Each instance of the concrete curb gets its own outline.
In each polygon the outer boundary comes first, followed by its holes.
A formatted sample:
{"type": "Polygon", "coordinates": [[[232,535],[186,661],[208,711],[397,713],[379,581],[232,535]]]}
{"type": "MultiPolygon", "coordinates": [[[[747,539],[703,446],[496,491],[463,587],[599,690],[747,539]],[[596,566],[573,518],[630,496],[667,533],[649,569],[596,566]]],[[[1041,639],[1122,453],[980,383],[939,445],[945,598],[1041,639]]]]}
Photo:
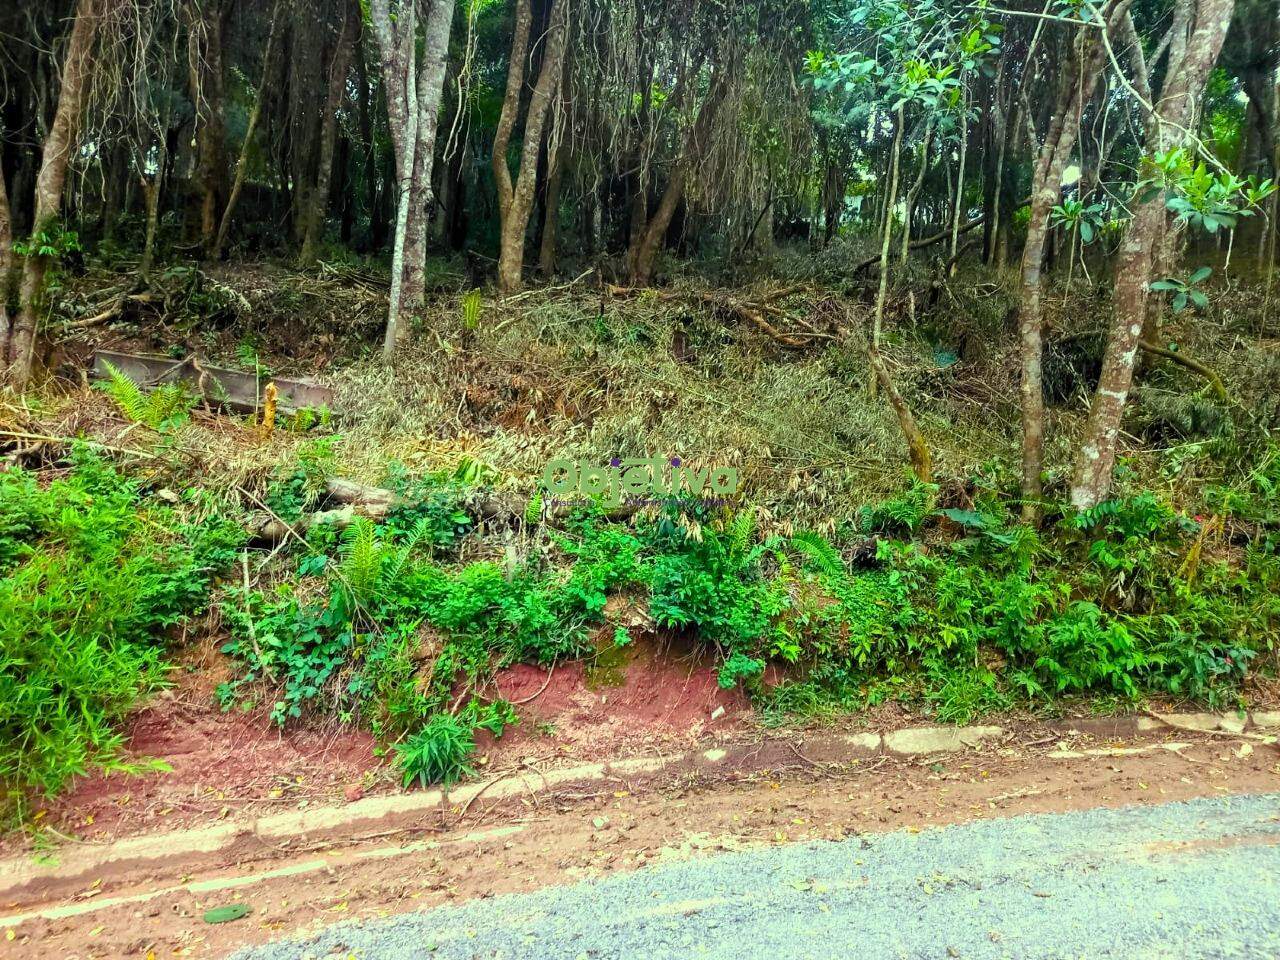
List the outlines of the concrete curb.
{"type": "MultiPolygon", "coordinates": [[[[0,860],[0,903],[16,905],[137,869],[152,870],[262,859],[314,839],[343,839],[377,830],[412,830],[428,818],[481,801],[495,804],[572,785],[614,781],[630,785],[637,781],[707,774],[739,764],[745,769],[768,770],[794,764],[796,757],[815,765],[850,762],[880,754],[903,758],[958,752],[1006,738],[1010,732],[999,726],[907,728],[888,732],[822,736],[814,739],[774,738],[748,745],[737,744],[664,756],[641,757],[543,771],[531,767],[492,781],[463,785],[450,791],[431,790],[365,798],[342,806],[307,808],[236,822],[130,838],[102,845],[65,846],[53,854],[0,860]]],[[[1054,735],[1084,734],[1102,738],[1122,738],[1166,728],[1250,737],[1245,728],[1280,731],[1280,712],[1258,712],[1244,719],[1235,714],[1174,714],[1157,717],[1087,718],[1046,724],[1054,735]]],[[[1070,751],[1057,751],[1062,758],[1077,755],[1070,751]]]]}

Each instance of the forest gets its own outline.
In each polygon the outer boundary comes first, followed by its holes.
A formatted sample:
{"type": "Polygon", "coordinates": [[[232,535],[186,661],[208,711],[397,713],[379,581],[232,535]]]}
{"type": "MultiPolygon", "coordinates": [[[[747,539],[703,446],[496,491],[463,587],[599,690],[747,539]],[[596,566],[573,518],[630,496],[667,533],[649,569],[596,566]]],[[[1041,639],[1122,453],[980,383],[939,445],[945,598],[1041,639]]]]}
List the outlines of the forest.
{"type": "Polygon", "coordinates": [[[150,769],[129,747],[132,717],[162,694],[279,730],[340,727],[371,735],[395,785],[451,783],[472,773],[483,743],[530,724],[497,680],[519,664],[594,676],[637,658],[684,658],[749,700],[757,724],[832,723],[887,703],[946,723],[1006,712],[1132,711],[1157,702],[1264,706],[1280,697],[1280,322],[1276,307],[1280,13],[1272,0],[155,0],[45,0],[0,8],[0,814],[23,824],[86,775],[150,769]]]}

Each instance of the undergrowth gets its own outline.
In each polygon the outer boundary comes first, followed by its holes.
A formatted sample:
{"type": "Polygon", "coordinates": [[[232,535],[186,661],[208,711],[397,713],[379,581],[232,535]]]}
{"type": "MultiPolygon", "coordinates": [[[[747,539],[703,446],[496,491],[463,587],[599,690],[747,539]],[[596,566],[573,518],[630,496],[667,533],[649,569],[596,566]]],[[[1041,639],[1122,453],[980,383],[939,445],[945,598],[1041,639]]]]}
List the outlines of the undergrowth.
{"type": "Polygon", "coordinates": [[[78,447],[68,474],[42,487],[33,474],[17,468],[0,474],[0,693],[0,806],[22,816],[31,796],[54,794],[72,777],[92,770],[123,768],[119,722],[138,699],[165,683],[165,648],[171,630],[206,604],[213,577],[231,562],[242,536],[238,528],[214,519],[199,525],[183,522],[172,509],[146,499],[138,481],[123,476],[98,456],[78,447]]]}
{"type": "Polygon", "coordinates": [[[1188,518],[1150,492],[1112,501],[1084,514],[1061,508],[1037,529],[1014,521],[1016,504],[976,482],[967,507],[938,509],[938,489],[914,484],[899,497],[863,510],[858,527],[833,540],[809,531],[788,537],[759,535],[751,512],[696,506],[621,523],[581,511],[560,526],[532,530],[540,546],[524,557],[459,563],[454,552],[472,527],[463,489],[441,477],[418,485],[414,498],[381,523],[359,518],[343,531],[312,529],[312,551],[299,558],[299,576],[273,593],[233,591],[225,609],[234,634],[226,650],[246,665],[243,675],[220,690],[226,706],[273,697],[272,716],[281,724],[318,712],[365,724],[395,748],[406,782],[449,781],[465,773],[476,727],[500,731],[516,719],[511,705],[483,694],[494,670],[519,661],[545,665],[591,655],[594,635],[630,636],[624,622],[611,623],[610,597],[645,603],[655,627],[694,635],[716,658],[723,687],[743,686],[758,699],[767,720],[859,707],[895,696],[924,702],[940,720],[962,722],[984,712],[1080,694],[1132,702],[1155,693],[1219,704],[1233,697],[1256,658],[1272,654],[1280,634],[1280,562],[1275,535],[1275,458],[1246,485],[1214,492],[1222,511],[1211,518],[1188,518]],[[1222,534],[1227,521],[1250,525],[1238,543],[1222,534]],[[783,679],[766,684],[770,663],[783,679]]]}
{"type": "MultiPolygon", "coordinates": [[[[1123,703],[1158,694],[1222,704],[1238,696],[1247,673],[1273,661],[1280,630],[1280,456],[1269,446],[1237,480],[1204,488],[1205,515],[1187,516],[1150,491],[1122,497],[1083,514],[1059,507],[1034,528],[1015,520],[1018,503],[985,475],[974,476],[942,507],[939,488],[912,484],[895,498],[867,507],[833,537],[806,530],[789,536],[759,530],[752,510],[679,502],[620,523],[593,509],[551,523],[532,506],[498,549],[474,537],[473,485],[489,478],[474,462],[448,473],[391,477],[398,504],[378,521],[335,511],[277,550],[292,569],[269,588],[244,584],[223,588],[221,610],[230,636],[224,650],[241,666],[217,692],[225,709],[265,707],[279,726],[325,716],[366,727],[395,755],[405,783],[450,783],[467,774],[479,731],[499,736],[518,719],[513,705],[490,694],[493,672],[515,662],[545,665],[593,656],[601,636],[628,644],[641,606],[655,629],[692,636],[714,660],[722,687],[741,686],[756,699],[766,721],[845,711],[897,698],[926,706],[939,720],[964,722],[981,713],[1081,694],[1123,703]]],[[[137,700],[163,683],[168,632],[206,602],[213,576],[238,556],[244,534],[224,519],[192,525],[94,454],[78,449],[71,470],[45,487],[20,469],[0,475],[0,734],[0,781],[11,804],[32,793],[52,794],[74,774],[122,765],[119,721],[137,700]]],[[[266,498],[291,519],[314,508],[332,457],[325,441],[303,447],[296,467],[283,469],[266,498]]]]}

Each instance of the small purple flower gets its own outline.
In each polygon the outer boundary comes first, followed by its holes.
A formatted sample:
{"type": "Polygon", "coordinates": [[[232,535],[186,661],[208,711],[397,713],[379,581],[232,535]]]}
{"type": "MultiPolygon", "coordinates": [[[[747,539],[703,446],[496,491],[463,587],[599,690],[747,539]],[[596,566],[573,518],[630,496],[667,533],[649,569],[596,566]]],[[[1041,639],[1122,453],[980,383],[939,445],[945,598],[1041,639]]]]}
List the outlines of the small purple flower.
{"type": "Polygon", "coordinates": [[[674,467],[679,467],[681,464],[681,459],[679,456],[671,457],[670,464],[674,467]]]}
{"type": "Polygon", "coordinates": [[[621,463],[621,457],[614,456],[610,461],[610,466],[614,468],[620,467],[621,463]]]}

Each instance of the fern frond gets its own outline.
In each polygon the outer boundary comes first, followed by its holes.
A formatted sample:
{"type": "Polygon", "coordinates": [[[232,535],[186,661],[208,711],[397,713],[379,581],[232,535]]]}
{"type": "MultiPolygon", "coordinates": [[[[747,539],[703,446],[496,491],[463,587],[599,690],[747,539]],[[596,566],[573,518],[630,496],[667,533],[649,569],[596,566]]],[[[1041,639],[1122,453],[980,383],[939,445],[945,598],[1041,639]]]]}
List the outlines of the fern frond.
{"type": "Polygon", "coordinates": [[[738,513],[728,525],[726,532],[728,533],[730,550],[735,553],[745,552],[752,542],[755,530],[755,515],[753,510],[748,509],[738,513]]]}
{"type": "Polygon", "coordinates": [[[384,549],[378,540],[373,522],[368,517],[356,517],[343,533],[340,548],[341,559],[337,572],[346,591],[351,606],[362,606],[371,598],[380,580],[384,559],[384,549]]]}
{"type": "Polygon", "coordinates": [[[819,533],[812,531],[799,531],[790,538],[791,546],[807,558],[815,569],[826,576],[842,576],[845,572],[845,566],[839,553],[829,541],[819,533]]]}
{"type": "Polygon", "coordinates": [[[478,330],[482,303],[482,295],[479,289],[474,289],[463,295],[461,301],[463,329],[470,331],[478,330]]]}
{"type": "Polygon", "coordinates": [[[150,409],[147,397],[138,384],[133,381],[129,376],[108,361],[102,360],[110,380],[102,387],[129,421],[150,425],[150,409]]]}
{"type": "Polygon", "coordinates": [[[405,566],[413,552],[421,541],[428,536],[433,528],[433,519],[429,516],[422,516],[415,524],[396,549],[382,576],[383,584],[387,587],[393,586],[399,581],[405,566]]]}

